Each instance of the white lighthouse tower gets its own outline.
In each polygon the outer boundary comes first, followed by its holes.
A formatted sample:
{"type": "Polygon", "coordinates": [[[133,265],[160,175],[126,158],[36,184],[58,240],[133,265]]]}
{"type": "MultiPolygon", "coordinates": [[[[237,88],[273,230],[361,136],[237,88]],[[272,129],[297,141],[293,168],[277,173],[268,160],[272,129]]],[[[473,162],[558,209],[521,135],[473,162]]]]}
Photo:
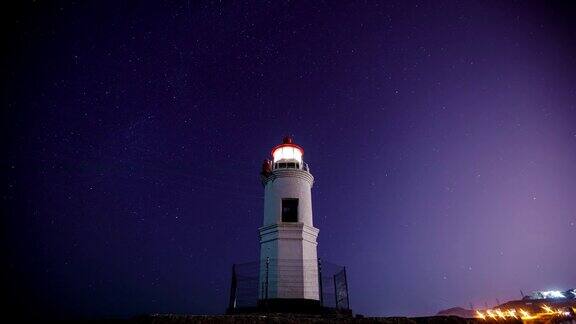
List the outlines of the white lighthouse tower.
{"type": "Polygon", "coordinates": [[[272,150],[272,161],[268,160],[264,162],[262,173],[262,182],[265,188],[263,225],[259,228],[260,246],[260,265],[259,296],[260,300],[274,300],[278,302],[295,301],[318,302],[320,297],[317,256],[317,238],[319,230],[313,226],[313,219],[311,195],[311,190],[314,180],[308,166],[303,160],[304,149],[293,142],[290,137],[285,137],[282,144],[275,146],[272,150]]]}

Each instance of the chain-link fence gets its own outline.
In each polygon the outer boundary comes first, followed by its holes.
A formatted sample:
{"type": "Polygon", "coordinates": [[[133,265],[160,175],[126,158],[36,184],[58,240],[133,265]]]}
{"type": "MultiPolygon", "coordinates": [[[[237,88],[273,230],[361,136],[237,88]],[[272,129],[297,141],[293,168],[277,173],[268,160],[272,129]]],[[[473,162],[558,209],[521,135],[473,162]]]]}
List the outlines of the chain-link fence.
{"type": "Polygon", "coordinates": [[[229,306],[229,311],[252,309],[256,309],[268,301],[301,299],[313,302],[324,309],[349,310],[348,287],[345,267],[321,260],[295,260],[266,258],[258,261],[233,265],[229,306]]]}

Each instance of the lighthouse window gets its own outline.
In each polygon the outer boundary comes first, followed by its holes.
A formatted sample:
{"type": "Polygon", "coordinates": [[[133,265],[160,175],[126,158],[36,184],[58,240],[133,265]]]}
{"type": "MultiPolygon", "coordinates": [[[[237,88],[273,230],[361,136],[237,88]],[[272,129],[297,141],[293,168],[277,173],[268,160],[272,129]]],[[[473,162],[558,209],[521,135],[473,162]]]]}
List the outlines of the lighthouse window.
{"type": "Polygon", "coordinates": [[[298,199],[290,198],[288,199],[282,199],[282,222],[297,222],[298,220],[298,199]]]}

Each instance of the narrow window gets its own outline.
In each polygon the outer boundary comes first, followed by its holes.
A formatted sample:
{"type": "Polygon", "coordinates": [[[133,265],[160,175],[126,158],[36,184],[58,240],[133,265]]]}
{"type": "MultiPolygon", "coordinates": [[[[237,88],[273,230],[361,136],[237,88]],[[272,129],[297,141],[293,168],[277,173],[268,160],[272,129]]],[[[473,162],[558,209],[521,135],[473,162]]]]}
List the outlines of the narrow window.
{"type": "Polygon", "coordinates": [[[298,199],[290,198],[286,199],[282,199],[282,222],[297,222],[298,220],[298,199]]]}

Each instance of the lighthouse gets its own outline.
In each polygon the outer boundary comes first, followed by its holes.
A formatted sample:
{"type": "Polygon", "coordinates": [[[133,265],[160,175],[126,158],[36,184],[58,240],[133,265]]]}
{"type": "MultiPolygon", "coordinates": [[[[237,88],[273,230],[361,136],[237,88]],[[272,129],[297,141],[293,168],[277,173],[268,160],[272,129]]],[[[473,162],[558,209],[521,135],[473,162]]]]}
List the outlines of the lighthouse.
{"type": "Polygon", "coordinates": [[[263,223],[259,230],[260,247],[259,284],[259,299],[268,303],[273,301],[277,304],[310,305],[320,302],[321,296],[318,272],[317,241],[319,230],[313,226],[313,218],[311,192],[314,180],[309,167],[303,160],[304,150],[301,146],[295,144],[291,137],[285,137],[282,143],[272,148],[270,159],[264,161],[261,174],[261,178],[264,189],[264,208],[263,223]]]}
{"type": "Polygon", "coordinates": [[[245,263],[233,264],[229,299],[227,314],[249,313],[336,314],[351,316],[352,312],[349,306],[347,274],[345,267],[319,260],[317,253],[317,239],[319,231],[313,224],[312,199],[311,192],[314,182],[314,178],[307,163],[303,162],[304,149],[295,143],[291,137],[285,137],[282,143],[273,147],[269,156],[262,165],[261,180],[264,190],[264,209],[262,226],[258,228],[260,248],[259,260],[245,263]]]}

